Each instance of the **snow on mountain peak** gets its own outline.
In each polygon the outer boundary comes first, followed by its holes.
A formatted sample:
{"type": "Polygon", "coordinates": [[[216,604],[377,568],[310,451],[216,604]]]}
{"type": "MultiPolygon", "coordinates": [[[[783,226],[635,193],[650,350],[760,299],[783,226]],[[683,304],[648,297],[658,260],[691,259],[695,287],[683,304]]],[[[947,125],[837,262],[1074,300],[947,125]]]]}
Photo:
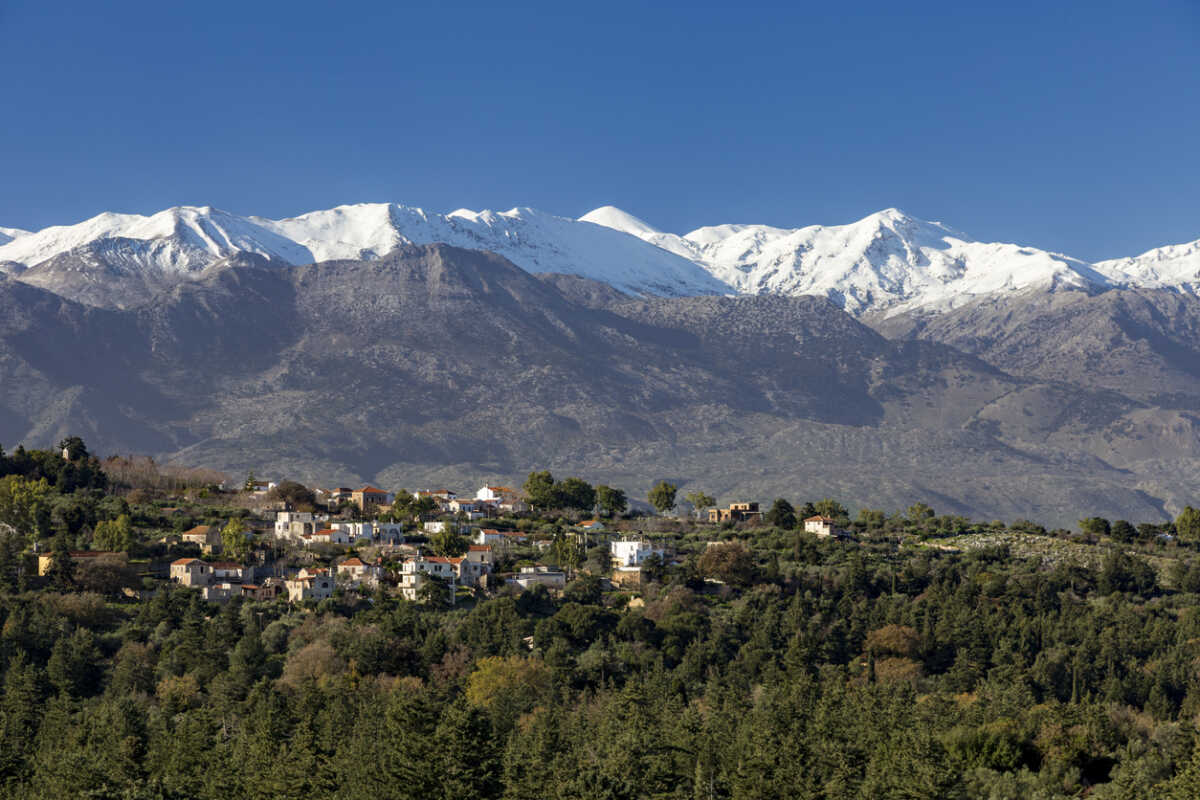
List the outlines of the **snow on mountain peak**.
{"type": "Polygon", "coordinates": [[[815,225],[794,229],[748,224],[726,224],[699,228],[682,237],[660,233],[635,235],[698,262],[717,278],[745,294],[823,295],[853,314],[885,309],[894,314],[915,308],[949,309],[986,293],[1022,291],[1037,287],[1086,289],[1109,286],[1108,279],[1083,262],[1016,245],[982,244],[940,223],[917,219],[895,208],[887,208],[850,224],[829,226],[815,225]]]}
{"type": "MultiPolygon", "coordinates": [[[[307,255],[294,264],[316,261],[357,259],[380,257],[404,242],[397,234],[392,219],[393,204],[383,203],[362,203],[335,207],[280,220],[252,217],[251,221],[258,226],[298,245],[307,255]]],[[[420,209],[408,209],[419,215],[425,215],[420,209]]]]}
{"type": "Polygon", "coordinates": [[[119,239],[145,243],[146,268],[158,267],[165,271],[194,271],[205,268],[212,260],[240,252],[248,252],[291,263],[302,263],[310,259],[304,249],[293,242],[263,229],[246,219],[209,207],[182,206],[166,209],[150,216],[106,212],[75,225],[50,227],[21,236],[0,247],[0,261],[10,261],[33,267],[54,257],[96,242],[119,239]]]}
{"type": "Polygon", "coordinates": [[[146,286],[166,286],[244,253],[257,254],[279,265],[298,265],[315,261],[381,258],[402,245],[439,243],[496,252],[528,271],[568,273],[599,280],[636,295],[745,294],[823,295],[852,313],[947,310],[987,294],[1072,289],[1099,291],[1116,286],[1171,286],[1200,295],[1200,241],[1153,250],[1138,257],[1090,264],[1059,254],[1013,244],[979,242],[938,222],[923,221],[895,208],[886,208],[849,224],[787,228],[753,224],[726,224],[702,227],[682,236],[662,231],[614,206],[601,206],[575,220],[519,206],[505,211],[458,209],[445,215],[393,203],[363,203],[333,207],[284,219],[239,216],[208,206],[176,206],[148,216],[107,212],[74,225],[49,227],[35,232],[0,227],[0,264],[8,275],[59,290],[86,271],[92,284],[140,274],[146,286]]]}
{"type": "Polygon", "coordinates": [[[428,213],[420,209],[394,204],[383,206],[356,206],[320,211],[277,222],[259,220],[260,224],[300,241],[319,259],[380,257],[403,243],[422,244],[441,242],[460,247],[495,251],[530,272],[562,272],[597,279],[633,293],[668,294],[699,294],[726,293],[730,290],[692,262],[664,252],[640,240],[526,207],[515,207],[506,211],[459,209],[444,215],[428,213]]]}
{"type": "Polygon", "coordinates": [[[29,234],[30,232],[22,229],[9,227],[0,227],[0,245],[7,244],[15,239],[29,234]]]}
{"type": "Polygon", "coordinates": [[[1112,279],[1127,284],[1153,288],[1172,287],[1195,294],[1200,294],[1200,239],[1191,242],[1152,249],[1138,256],[1102,261],[1095,265],[1098,270],[1112,279]]]}
{"type": "Polygon", "coordinates": [[[580,217],[578,221],[589,222],[643,238],[663,233],[639,218],[614,206],[606,205],[595,209],[580,217]]]}

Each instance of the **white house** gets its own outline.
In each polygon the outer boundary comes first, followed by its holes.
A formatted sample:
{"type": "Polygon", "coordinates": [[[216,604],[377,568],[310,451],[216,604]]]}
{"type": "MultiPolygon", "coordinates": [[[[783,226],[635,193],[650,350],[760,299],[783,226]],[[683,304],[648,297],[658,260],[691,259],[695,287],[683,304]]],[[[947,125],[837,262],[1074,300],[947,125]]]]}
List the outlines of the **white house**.
{"type": "Polygon", "coordinates": [[[431,557],[418,557],[404,561],[401,565],[399,586],[402,597],[411,601],[416,601],[419,597],[419,590],[426,583],[428,576],[434,576],[445,580],[450,586],[451,590],[450,595],[453,600],[457,570],[451,559],[431,557]]]}
{"type": "Polygon", "coordinates": [[[413,493],[417,499],[430,498],[437,504],[438,508],[445,509],[447,504],[452,500],[456,499],[457,495],[454,491],[444,489],[436,490],[419,490],[413,493]]]}
{"type": "Polygon", "coordinates": [[[319,529],[325,517],[318,519],[312,512],[305,512],[284,511],[277,512],[274,527],[274,534],[279,539],[298,540],[305,534],[310,534],[319,529]]]}
{"type": "Polygon", "coordinates": [[[518,498],[518,493],[510,487],[485,485],[476,492],[476,499],[480,501],[501,503],[506,500],[518,498]]]}
{"type": "Polygon", "coordinates": [[[835,536],[838,532],[836,528],[834,519],[830,517],[818,515],[804,519],[804,530],[823,538],[835,536]]]}
{"type": "Polygon", "coordinates": [[[303,536],[302,538],[306,545],[325,544],[346,545],[351,543],[350,535],[345,531],[335,528],[325,528],[303,536]]]}
{"type": "Polygon", "coordinates": [[[452,513],[465,515],[470,520],[482,519],[487,516],[488,511],[492,510],[492,504],[482,501],[471,499],[452,499],[447,504],[447,510],[452,513]]]}
{"type": "Polygon", "coordinates": [[[527,590],[535,585],[540,584],[554,590],[561,590],[565,587],[566,577],[564,572],[542,565],[523,567],[509,580],[527,590]]]}
{"type": "Polygon", "coordinates": [[[361,522],[338,521],[329,523],[328,528],[343,531],[352,543],[364,538],[377,542],[383,541],[397,543],[404,539],[403,523],[361,522]]]}
{"type": "Polygon", "coordinates": [[[650,555],[656,555],[660,558],[665,559],[665,550],[661,548],[656,548],[644,540],[622,540],[610,542],[610,550],[614,567],[639,567],[650,555]]]}

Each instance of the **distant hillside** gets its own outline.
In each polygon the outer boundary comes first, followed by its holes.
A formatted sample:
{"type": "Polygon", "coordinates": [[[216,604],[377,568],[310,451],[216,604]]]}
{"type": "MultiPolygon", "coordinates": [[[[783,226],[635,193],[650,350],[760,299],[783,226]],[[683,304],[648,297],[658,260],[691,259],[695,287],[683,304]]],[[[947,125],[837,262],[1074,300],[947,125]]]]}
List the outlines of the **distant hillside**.
{"type": "Polygon", "coordinates": [[[204,466],[326,483],[368,480],[391,486],[520,479],[536,467],[616,483],[638,496],[660,477],[714,493],[722,500],[837,497],[847,504],[895,509],[923,499],[942,512],[1067,523],[1086,513],[1141,520],[1164,518],[1187,498],[1200,450],[1190,429],[1153,434],[1154,420],[1190,420],[1188,411],[1100,382],[1019,370],[934,340],[889,341],[820,297],[634,298],[579,277],[531,275],[497,255],[435,245],[404,247],[376,260],[331,262],[281,270],[266,260],[242,259],[172,289],[142,308],[122,311],[91,308],[11,279],[0,279],[0,443],[43,445],[77,432],[98,452],[149,452],[204,466]],[[1172,473],[1130,456],[1135,439],[1152,451],[1171,440],[1172,473]]]}

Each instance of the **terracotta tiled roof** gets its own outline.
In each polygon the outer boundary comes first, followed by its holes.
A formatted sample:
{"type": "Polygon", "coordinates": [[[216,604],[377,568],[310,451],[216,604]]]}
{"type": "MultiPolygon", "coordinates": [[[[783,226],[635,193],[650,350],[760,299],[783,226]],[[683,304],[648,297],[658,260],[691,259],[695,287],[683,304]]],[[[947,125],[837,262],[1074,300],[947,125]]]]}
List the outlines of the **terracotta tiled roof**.
{"type": "Polygon", "coordinates": [[[341,562],[340,566],[365,566],[365,564],[360,558],[356,557],[351,557],[341,562]]]}
{"type": "Polygon", "coordinates": [[[821,522],[832,523],[836,521],[832,518],[827,516],[817,515],[805,519],[804,522],[815,521],[819,521],[821,522]]]}
{"type": "Polygon", "coordinates": [[[201,563],[200,559],[192,558],[181,558],[172,562],[171,566],[182,565],[190,564],[194,562],[201,563]]]}

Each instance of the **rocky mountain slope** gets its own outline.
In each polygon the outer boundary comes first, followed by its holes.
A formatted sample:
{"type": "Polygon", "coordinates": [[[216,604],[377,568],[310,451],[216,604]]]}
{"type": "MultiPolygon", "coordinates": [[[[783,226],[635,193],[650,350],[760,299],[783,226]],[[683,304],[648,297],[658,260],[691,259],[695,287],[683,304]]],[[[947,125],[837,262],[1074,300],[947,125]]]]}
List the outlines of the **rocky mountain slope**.
{"type": "MultiPolygon", "coordinates": [[[[1127,471],[1131,483],[1162,498],[1173,508],[1194,502],[1200,475],[1194,458],[1200,435],[1200,298],[1171,289],[1116,290],[1093,296],[1077,293],[985,298],[943,315],[914,318],[910,315],[869,321],[885,335],[946,344],[979,357],[1015,377],[1055,386],[1054,392],[1029,388],[1006,398],[1012,424],[1024,418],[1031,432],[1080,402],[1077,386],[1129,403],[1104,426],[1087,432],[1089,450],[1112,466],[1127,471]]],[[[1061,446],[1061,436],[1047,433],[1047,447],[1061,446]]]]}
{"type": "Polygon", "coordinates": [[[520,479],[538,467],[617,484],[640,496],[659,477],[716,494],[720,500],[836,497],[849,504],[896,509],[922,499],[944,512],[1064,522],[1092,513],[1137,520],[1163,518],[1185,496],[1200,463],[1200,441],[1185,427],[1146,440],[1152,421],[1191,413],[1096,381],[1004,369],[931,337],[891,341],[822,298],[773,296],[661,298],[631,296],[578,276],[531,275],[498,255],[440,245],[401,245],[382,257],[281,269],[268,255],[236,257],[130,310],[99,309],[10,278],[0,278],[0,442],[45,445],[68,433],[82,434],[98,452],[151,452],[192,464],[327,483],[378,482],[391,486],[520,479]],[[1169,441],[1175,478],[1134,451],[1169,441]]]}

